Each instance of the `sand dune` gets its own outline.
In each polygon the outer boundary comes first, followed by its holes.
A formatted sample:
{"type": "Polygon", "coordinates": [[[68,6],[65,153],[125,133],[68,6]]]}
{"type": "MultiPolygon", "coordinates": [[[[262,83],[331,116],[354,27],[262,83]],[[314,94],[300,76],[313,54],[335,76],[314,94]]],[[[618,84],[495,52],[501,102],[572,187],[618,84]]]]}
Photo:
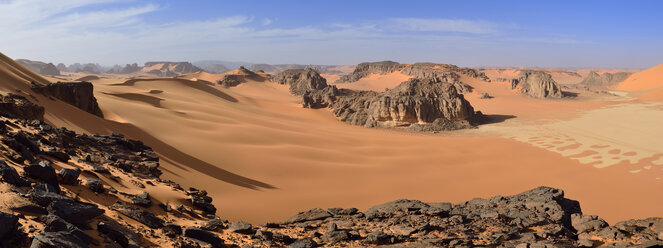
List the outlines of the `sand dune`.
{"type": "Polygon", "coordinates": [[[624,81],[617,85],[616,88],[617,90],[628,91],[639,91],[650,90],[659,88],[663,87],[663,64],[657,66],[644,71],[639,72],[632,75],[624,81]]]}

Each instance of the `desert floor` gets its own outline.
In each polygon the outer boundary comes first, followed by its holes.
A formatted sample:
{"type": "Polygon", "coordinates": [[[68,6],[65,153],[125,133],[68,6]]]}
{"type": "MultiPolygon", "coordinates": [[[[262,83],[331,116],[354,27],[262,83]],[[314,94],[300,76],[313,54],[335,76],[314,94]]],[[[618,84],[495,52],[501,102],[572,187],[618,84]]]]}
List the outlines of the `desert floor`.
{"type": "MultiPolygon", "coordinates": [[[[657,124],[663,119],[663,104],[658,96],[643,100],[632,94],[606,95],[581,94],[575,99],[549,100],[531,99],[511,91],[506,83],[487,83],[464,79],[476,89],[466,96],[475,108],[490,116],[495,121],[477,129],[438,133],[412,133],[400,130],[370,129],[339,122],[328,109],[303,109],[298,98],[289,94],[287,87],[269,82],[251,82],[228,88],[182,79],[135,80],[126,84],[122,78],[101,78],[93,81],[96,95],[107,119],[78,117],[64,106],[49,110],[46,117],[49,122],[84,132],[122,132],[151,146],[162,156],[161,164],[166,178],[175,180],[184,186],[207,189],[223,218],[257,223],[282,220],[300,211],[316,207],[356,207],[361,209],[395,199],[406,198],[432,202],[456,202],[470,198],[515,193],[541,185],[563,188],[569,198],[579,200],[585,213],[600,215],[611,223],[627,219],[662,215],[663,169],[662,134],[657,124]],[[490,92],[494,99],[478,99],[482,92],[490,92]]],[[[385,80],[379,85],[380,76],[371,76],[349,88],[383,90],[402,78],[385,80]]]]}

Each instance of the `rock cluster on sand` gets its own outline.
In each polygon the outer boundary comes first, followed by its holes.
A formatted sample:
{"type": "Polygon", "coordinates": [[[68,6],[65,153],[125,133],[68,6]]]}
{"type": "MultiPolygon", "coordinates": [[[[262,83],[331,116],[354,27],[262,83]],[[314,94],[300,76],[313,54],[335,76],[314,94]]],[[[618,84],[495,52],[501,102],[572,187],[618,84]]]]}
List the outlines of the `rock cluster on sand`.
{"type": "Polygon", "coordinates": [[[445,130],[467,128],[472,126],[468,121],[474,119],[475,115],[473,108],[463,95],[459,94],[453,83],[455,80],[451,74],[437,74],[433,77],[415,78],[402,83],[397,87],[381,93],[365,91],[359,92],[348,90],[339,90],[334,86],[327,85],[326,80],[313,69],[305,70],[287,70],[280,73],[275,77],[275,81],[282,84],[290,85],[291,93],[302,96],[303,107],[314,108],[330,107],[335,115],[342,121],[355,125],[370,127],[407,127],[412,126],[412,131],[434,130],[445,130]]]}
{"type": "Polygon", "coordinates": [[[24,97],[23,96],[10,93],[6,95],[0,95],[0,116],[5,116],[10,118],[31,119],[43,120],[43,116],[45,112],[44,107],[35,104],[31,102],[24,97]]]}
{"type": "Polygon", "coordinates": [[[33,83],[32,88],[33,91],[52,97],[59,99],[74,106],[87,112],[103,118],[103,114],[93,94],[93,85],[89,82],[57,82],[46,85],[40,85],[33,83]]]}
{"type": "Polygon", "coordinates": [[[623,81],[631,75],[631,73],[625,72],[620,72],[612,73],[606,72],[599,75],[596,71],[592,71],[579,83],[581,84],[591,86],[606,86],[615,85],[623,81]]]}
{"type": "Polygon", "coordinates": [[[539,98],[562,98],[563,94],[559,85],[555,82],[550,74],[542,71],[523,70],[519,74],[518,79],[513,79],[511,85],[511,89],[517,89],[524,94],[532,97],[539,98]]]}
{"type": "Polygon", "coordinates": [[[238,85],[249,81],[253,81],[262,82],[268,80],[270,76],[262,71],[254,72],[249,70],[242,66],[240,68],[227,73],[222,79],[218,81],[218,85],[219,84],[225,87],[234,87],[238,85]]]}

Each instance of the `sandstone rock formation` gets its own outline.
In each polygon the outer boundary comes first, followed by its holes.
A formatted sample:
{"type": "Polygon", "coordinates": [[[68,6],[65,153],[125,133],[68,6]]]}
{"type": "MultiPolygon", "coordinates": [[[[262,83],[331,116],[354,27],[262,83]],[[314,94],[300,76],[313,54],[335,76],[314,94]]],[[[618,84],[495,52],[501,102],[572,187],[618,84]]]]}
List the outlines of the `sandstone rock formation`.
{"type": "Polygon", "coordinates": [[[58,82],[45,85],[41,85],[33,84],[32,89],[36,92],[59,99],[85,111],[103,118],[103,114],[93,93],[93,87],[92,83],[86,82],[58,82]]]}
{"type": "Polygon", "coordinates": [[[551,75],[547,73],[542,71],[537,71],[525,70],[520,72],[518,79],[512,80],[511,89],[517,89],[524,94],[532,97],[539,98],[562,98],[563,94],[559,85],[553,80],[551,75]]]}
{"type": "Polygon", "coordinates": [[[357,81],[362,78],[367,76],[371,74],[386,74],[401,70],[407,65],[396,62],[390,61],[382,61],[380,62],[369,62],[361,63],[357,66],[353,72],[347,75],[342,76],[337,82],[340,83],[349,83],[357,81]]]}
{"type": "Polygon", "coordinates": [[[473,119],[475,115],[473,108],[456,89],[453,83],[455,79],[450,74],[442,74],[436,77],[416,78],[402,83],[397,87],[382,93],[363,91],[339,90],[334,86],[327,85],[326,81],[313,69],[305,70],[286,70],[276,76],[275,81],[282,84],[290,85],[291,93],[301,96],[303,107],[314,108],[331,107],[334,114],[342,121],[355,125],[370,127],[407,127],[414,124],[419,125],[410,130],[445,130],[472,127],[468,121],[473,119]],[[435,121],[443,118],[445,121],[435,121]]]}
{"type": "Polygon", "coordinates": [[[37,61],[33,61],[24,59],[19,59],[15,61],[33,71],[42,75],[55,76],[60,76],[61,74],[59,69],[52,63],[46,63],[37,61]]]}
{"type": "Polygon", "coordinates": [[[623,81],[633,73],[625,72],[620,72],[612,73],[606,72],[599,75],[596,71],[592,71],[579,83],[581,84],[591,86],[606,86],[615,85],[623,81]]]}
{"type": "Polygon", "coordinates": [[[379,94],[375,93],[362,93],[341,98],[332,105],[333,113],[342,120],[357,125],[372,127],[386,127],[407,126],[414,124],[432,123],[437,119],[441,118],[451,121],[458,121],[470,119],[474,114],[474,110],[468,101],[464,99],[463,95],[458,93],[455,87],[450,83],[448,78],[414,78],[401,84],[395,88],[379,94]]]}
{"type": "Polygon", "coordinates": [[[327,83],[325,78],[322,77],[318,72],[311,68],[305,69],[292,69],[283,71],[274,78],[274,82],[281,84],[290,86],[290,92],[295,95],[301,96],[310,91],[324,90],[325,88],[330,87],[327,83]]]}

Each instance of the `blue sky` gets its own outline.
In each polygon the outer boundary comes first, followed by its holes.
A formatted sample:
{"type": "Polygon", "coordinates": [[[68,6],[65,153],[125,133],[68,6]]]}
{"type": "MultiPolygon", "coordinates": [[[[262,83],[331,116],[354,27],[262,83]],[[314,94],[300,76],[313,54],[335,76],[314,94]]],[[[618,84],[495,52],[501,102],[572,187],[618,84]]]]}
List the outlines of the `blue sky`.
{"type": "Polygon", "coordinates": [[[369,1],[204,1],[58,0],[0,0],[0,51],[14,58],[25,58],[50,62],[95,62],[107,65],[160,60],[185,61],[213,60],[242,61],[261,63],[352,64],[367,61],[391,60],[403,62],[419,62],[426,61],[471,66],[599,67],[608,68],[647,68],[663,63],[663,1],[369,1]]]}

